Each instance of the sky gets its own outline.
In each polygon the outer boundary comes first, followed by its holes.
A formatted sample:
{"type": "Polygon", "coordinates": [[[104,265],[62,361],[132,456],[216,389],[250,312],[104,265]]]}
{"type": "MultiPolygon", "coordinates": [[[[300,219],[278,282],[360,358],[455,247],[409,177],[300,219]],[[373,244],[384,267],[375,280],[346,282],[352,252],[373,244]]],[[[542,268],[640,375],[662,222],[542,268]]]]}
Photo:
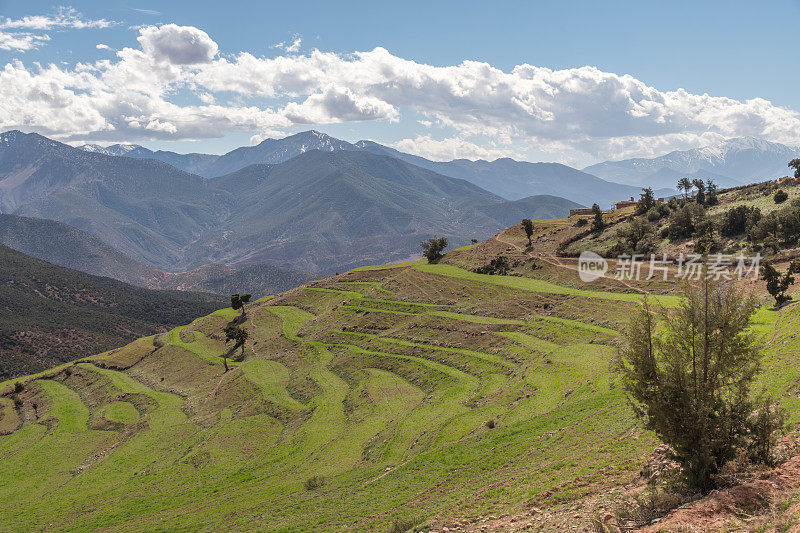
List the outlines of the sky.
{"type": "Polygon", "coordinates": [[[313,128],[350,141],[369,139],[433,159],[512,157],[532,161],[556,161],[580,167],[600,161],[660,155],[671,151],[715,144],[729,138],[749,136],[800,146],[800,54],[796,28],[800,26],[800,0],[764,1],[657,1],[399,2],[92,2],[56,3],[0,0],[0,130],[34,131],[71,144],[124,142],[173,151],[216,153],[313,128]]]}

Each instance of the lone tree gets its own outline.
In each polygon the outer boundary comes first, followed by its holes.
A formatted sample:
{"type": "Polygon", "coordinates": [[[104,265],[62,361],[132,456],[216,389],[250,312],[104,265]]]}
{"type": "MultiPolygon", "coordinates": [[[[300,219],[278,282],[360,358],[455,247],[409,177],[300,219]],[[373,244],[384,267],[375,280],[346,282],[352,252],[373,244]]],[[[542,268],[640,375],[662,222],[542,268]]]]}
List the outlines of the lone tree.
{"type": "Polygon", "coordinates": [[[691,487],[706,492],[715,487],[715,475],[724,464],[735,457],[739,451],[749,452],[753,460],[767,462],[771,459],[758,450],[769,450],[779,424],[775,422],[780,412],[767,403],[763,404],[751,394],[751,386],[760,368],[761,353],[754,333],[749,327],[750,318],[756,308],[755,300],[734,287],[711,279],[704,270],[700,288],[685,287],[685,302],[677,309],[652,309],[646,299],[632,318],[623,338],[625,342],[616,363],[624,388],[630,396],[636,414],[643,418],[647,428],[654,431],[660,439],[671,447],[673,458],[682,465],[686,480],[691,487]]]}
{"type": "Polygon", "coordinates": [[[694,179],[692,182],[693,187],[697,188],[697,193],[696,200],[698,204],[702,205],[706,205],[706,186],[705,182],[701,179],[694,179]]]}
{"type": "Polygon", "coordinates": [[[423,255],[427,258],[429,263],[432,264],[437,263],[443,256],[442,252],[448,245],[447,239],[443,237],[442,238],[434,237],[420,243],[423,250],[423,255]]]}
{"type": "Polygon", "coordinates": [[[798,158],[792,160],[788,163],[788,167],[795,169],[794,176],[795,178],[800,179],[800,159],[798,158]]]}
{"type": "Polygon", "coordinates": [[[229,354],[234,353],[240,346],[242,350],[241,356],[242,360],[244,356],[244,345],[249,335],[247,331],[241,326],[230,323],[223,329],[226,337],[226,343],[234,341],[233,347],[223,355],[223,360],[226,373],[229,369],[227,362],[227,358],[229,354]]]}
{"type": "Polygon", "coordinates": [[[241,294],[236,293],[231,296],[231,307],[235,310],[241,310],[241,317],[247,316],[246,315],[245,305],[249,302],[251,298],[251,294],[247,293],[241,294]]]}
{"type": "Polygon", "coordinates": [[[706,182],[706,188],[707,192],[706,197],[706,205],[711,206],[717,205],[719,201],[717,196],[718,186],[713,180],[709,179],[706,182]]]}
{"type": "Polygon", "coordinates": [[[646,213],[656,205],[656,201],[652,187],[642,188],[642,192],[636,206],[635,213],[639,215],[646,213]]]}
{"type": "Polygon", "coordinates": [[[796,260],[791,262],[786,272],[782,276],[769,262],[761,266],[761,278],[766,281],[766,287],[768,292],[775,300],[775,306],[779,307],[787,301],[791,300],[791,296],[786,295],[786,291],[795,281],[793,274],[800,272],[800,260],[796,260]]]}
{"type": "Polygon", "coordinates": [[[528,247],[532,246],[533,223],[531,219],[522,219],[522,225],[525,231],[526,235],[528,239],[528,247]]]}
{"type": "Polygon", "coordinates": [[[685,177],[679,180],[677,184],[677,189],[684,191],[684,199],[688,199],[689,192],[693,187],[692,182],[689,178],[685,177]]]}
{"type": "Polygon", "coordinates": [[[598,232],[602,230],[605,226],[603,219],[603,215],[602,211],[597,203],[594,203],[592,207],[592,212],[594,216],[591,228],[592,232],[598,232]]]}

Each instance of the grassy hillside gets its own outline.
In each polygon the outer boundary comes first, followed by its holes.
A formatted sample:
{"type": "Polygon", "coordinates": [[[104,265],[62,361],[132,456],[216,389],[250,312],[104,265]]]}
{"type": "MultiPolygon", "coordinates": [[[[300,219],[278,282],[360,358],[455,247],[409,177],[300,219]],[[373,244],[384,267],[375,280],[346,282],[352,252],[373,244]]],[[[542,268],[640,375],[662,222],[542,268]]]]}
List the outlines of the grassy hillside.
{"type": "Polygon", "coordinates": [[[0,379],[38,371],[87,354],[121,346],[139,337],[163,331],[219,307],[226,299],[215,295],[173,291],[157,291],[136,287],[108,278],[93,276],[47,263],[0,245],[0,379]]]}
{"type": "MultiPolygon", "coordinates": [[[[451,252],[441,265],[414,262],[357,269],[250,305],[243,326],[250,332],[243,359],[225,374],[220,356],[226,351],[221,330],[237,313],[225,308],[174,330],[22,380],[23,390],[14,392],[14,381],[2,384],[0,429],[8,434],[0,438],[0,522],[13,529],[32,529],[46,523],[52,529],[330,531],[335,530],[386,531],[393,523],[400,531],[417,524],[466,526],[485,516],[525,515],[546,531],[586,525],[620,484],[634,479],[657,442],[633,417],[608,366],[621,331],[644,290],[664,306],[679,305],[673,286],[662,283],[624,285],[610,280],[590,285],[580,284],[571,265],[548,252],[574,227],[568,220],[537,222],[535,251],[529,251],[519,225],[484,243],[451,252]],[[479,265],[500,252],[515,262],[515,276],[476,274],[461,266],[479,265]]],[[[753,325],[764,336],[767,354],[762,384],[797,417],[799,370],[795,364],[800,307],[790,305],[779,312],[763,307],[753,325]]]]}

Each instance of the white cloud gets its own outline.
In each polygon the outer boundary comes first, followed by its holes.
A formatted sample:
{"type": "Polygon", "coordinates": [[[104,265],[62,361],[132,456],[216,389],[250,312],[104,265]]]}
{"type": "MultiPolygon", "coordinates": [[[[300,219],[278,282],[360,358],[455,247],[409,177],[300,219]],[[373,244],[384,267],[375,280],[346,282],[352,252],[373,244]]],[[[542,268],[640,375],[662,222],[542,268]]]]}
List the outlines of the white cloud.
{"type": "Polygon", "coordinates": [[[22,52],[36,48],[51,38],[47,34],[40,35],[24,32],[7,32],[0,29],[0,50],[12,50],[22,52]]]}
{"type": "Polygon", "coordinates": [[[129,8],[132,10],[143,14],[152,15],[160,15],[163,14],[159,11],[154,10],[150,9],[138,8],[129,8]]]}
{"type": "Polygon", "coordinates": [[[300,50],[302,42],[302,38],[298,36],[293,39],[291,44],[284,46],[284,50],[290,53],[298,52],[300,50]]]}
{"type": "Polygon", "coordinates": [[[175,65],[189,65],[210,62],[218,52],[218,45],[210,38],[206,32],[191,26],[179,26],[175,24],[167,24],[160,26],[150,26],[140,29],[139,41],[145,54],[159,61],[166,61],[175,65]]]}
{"type": "Polygon", "coordinates": [[[60,28],[84,29],[89,28],[107,28],[116,24],[116,22],[103,19],[84,19],[80,13],[71,7],[60,7],[53,15],[40,15],[28,16],[17,19],[6,18],[0,21],[0,29],[13,29],[36,30],[42,31],[60,28]]]}
{"type": "Polygon", "coordinates": [[[274,44],[270,48],[278,48],[290,53],[295,53],[299,51],[302,45],[302,36],[298,34],[294,34],[289,41],[282,41],[274,44]]]}
{"type": "MultiPolygon", "coordinates": [[[[133,141],[147,139],[195,139],[219,136],[234,131],[251,133],[255,140],[293,126],[355,121],[407,121],[414,128],[424,130],[396,144],[399,148],[440,160],[459,157],[490,159],[533,151],[571,161],[629,157],[705,145],[725,137],[754,136],[791,144],[800,143],[800,114],[758,98],[743,101],[680,90],[663,92],[631,76],[605,72],[593,67],[556,70],[524,64],[505,71],[483,62],[467,61],[451,66],[434,66],[395,56],[383,48],[346,55],[315,50],[302,55],[293,50],[270,59],[243,52],[230,56],[219,56],[217,43],[198,27],[167,25],[139,27],[139,48],[122,48],[114,58],[78,64],[71,68],[8,63],[0,73],[0,128],[31,127],[66,140],[86,134],[100,141],[133,141]],[[445,133],[435,139],[424,131],[433,125],[445,133]],[[188,91],[195,99],[175,97],[188,91]]],[[[282,48],[299,47],[300,37],[282,48]]]]}
{"type": "Polygon", "coordinates": [[[288,119],[297,124],[325,124],[339,122],[388,119],[394,121],[398,119],[398,112],[393,106],[377,98],[357,94],[347,88],[337,87],[328,87],[321,92],[310,95],[303,103],[289,103],[284,109],[284,113],[288,119]]]}
{"type": "Polygon", "coordinates": [[[18,19],[0,18],[0,50],[11,50],[23,52],[37,48],[51,39],[47,33],[35,33],[49,30],[68,29],[107,28],[117,23],[104,19],[84,19],[81,14],[71,7],[60,7],[53,15],[40,15],[28,16],[18,19]]]}
{"type": "Polygon", "coordinates": [[[97,44],[96,45],[96,49],[101,50],[113,50],[111,47],[105,44],[101,43],[97,44]]]}
{"type": "Polygon", "coordinates": [[[401,151],[421,156],[436,161],[447,161],[461,158],[475,160],[481,159],[488,160],[493,160],[504,157],[520,156],[515,151],[508,148],[485,147],[457,137],[446,138],[437,140],[428,135],[422,135],[415,138],[402,139],[392,145],[401,151]]]}

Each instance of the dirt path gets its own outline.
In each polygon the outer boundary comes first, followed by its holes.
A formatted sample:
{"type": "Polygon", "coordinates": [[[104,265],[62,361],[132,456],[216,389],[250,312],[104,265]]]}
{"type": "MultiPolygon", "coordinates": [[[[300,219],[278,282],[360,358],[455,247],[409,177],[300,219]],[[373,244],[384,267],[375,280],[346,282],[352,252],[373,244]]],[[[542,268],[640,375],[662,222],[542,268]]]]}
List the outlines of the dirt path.
{"type": "MultiPolygon", "coordinates": [[[[497,241],[512,247],[518,251],[523,253],[535,260],[540,260],[558,268],[579,272],[579,268],[564,263],[561,258],[551,253],[535,252],[526,252],[524,248],[510,241],[503,238],[508,229],[502,231],[493,237],[497,241]]],[[[621,279],[610,277],[609,279],[617,282],[629,289],[645,294],[650,294],[647,290],[633,285],[621,279]]]]}

